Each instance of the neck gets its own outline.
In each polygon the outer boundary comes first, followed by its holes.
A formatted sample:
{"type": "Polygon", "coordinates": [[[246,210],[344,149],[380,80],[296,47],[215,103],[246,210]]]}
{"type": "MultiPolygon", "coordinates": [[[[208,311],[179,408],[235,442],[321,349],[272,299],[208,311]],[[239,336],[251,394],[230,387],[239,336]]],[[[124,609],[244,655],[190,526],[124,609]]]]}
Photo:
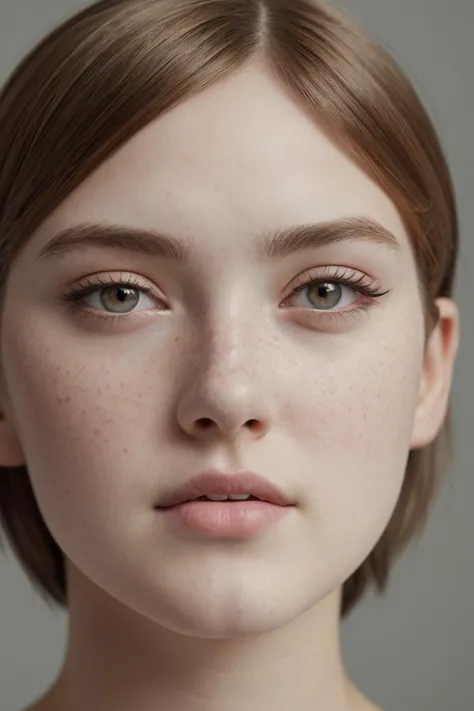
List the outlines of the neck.
{"type": "Polygon", "coordinates": [[[341,657],[339,628],[340,589],[283,627],[262,634],[230,639],[213,639],[183,635],[161,627],[97,588],[83,578],[80,582],[71,575],[69,591],[69,635],[67,652],[63,668],[55,684],[37,711],[99,711],[105,708],[117,711],[154,711],[161,709],[172,711],[259,711],[263,708],[282,711],[297,707],[301,711],[361,711],[375,708],[357,690],[346,675],[341,657]]]}

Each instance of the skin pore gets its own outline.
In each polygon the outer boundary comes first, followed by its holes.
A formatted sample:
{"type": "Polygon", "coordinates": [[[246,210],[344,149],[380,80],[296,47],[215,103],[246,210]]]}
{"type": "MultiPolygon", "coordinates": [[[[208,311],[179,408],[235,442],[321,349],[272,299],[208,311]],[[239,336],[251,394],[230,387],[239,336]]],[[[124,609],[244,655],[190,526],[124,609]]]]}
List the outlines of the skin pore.
{"type": "Polygon", "coordinates": [[[435,437],[446,411],[458,338],[458,310],[447,298],[439,301],[442,316],[424,352],[423,314],[414,257],[400,216],[390,198],[354,163],[265,69],[254,64],[214,85],[148,125],[74,191],[29,240],[10,272],[3,317],[1,455],[3,467],[27,463],[41,513],[67,559],[70,628],[66,660],[57,681],[34,707],[35,711],[158,711],[289,711],[366,711],[377,708],[348,679],[341,654],[339,609],[342,584],[366,558],[384,531],[398,499],[410,447],[426,444],[435,437]],[[169,526],[154,510],[161,498],[200,470],[213,466],[231,472],[249,468],[273,481],[297,502],[290,514],[260,535],[239,542],[204,539],[169,526]],[[190,254],[187,262],[91,244],[46,258],[38,254],[59,232],[86,222],[118,225],[180,236],[190,254]],[[369,232],[275,258],[258,256],[261,238],[291,226],[357,217],[378,222],[397,242],[370,239],[369,232]],[[80,284],[95,283],[81,310],[72,310],[60,296],[80,284]],[[106,285],[131,280],[150,293],[131,291],[124,305],[106,285]],[[331,283],[331,275],[355,280],[354,287],[334,284],[294,291],[305,279],[331,283]],[[361,284],[385,295],[371,298],[356,292],[361,284]]]}

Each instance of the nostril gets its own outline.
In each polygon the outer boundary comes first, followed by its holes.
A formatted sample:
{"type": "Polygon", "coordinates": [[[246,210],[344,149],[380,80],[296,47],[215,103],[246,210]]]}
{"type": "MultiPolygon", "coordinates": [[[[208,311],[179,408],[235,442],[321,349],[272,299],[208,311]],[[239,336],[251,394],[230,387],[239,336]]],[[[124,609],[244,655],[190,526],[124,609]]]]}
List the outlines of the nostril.
{"type": "Polygon", "coordinates": [[[247,425],[248,429],[252,430],[257,432],[263,430],[263,425],[261,421],[254,419],[252,419],[247,421],[247,425]]]}
{"type": "MultiPolygon", "coordinates": [[[[200,418],[197,423],[198,427],[203,430],[207,430],[212,428],[216,423],[210,418],[200,418]]],[[[246,422],[247,427],[252,430],[257,430],[262,427],[262,423],[258,420],[254,419],[251,419],[246,422]]]]}
{"type": "Polygon", "coordinates": [[[199,420],[199,427],[206,430],[210,428],[212,425],[212,420],[208,418],[201,418],[203,419],[199,420]]]}

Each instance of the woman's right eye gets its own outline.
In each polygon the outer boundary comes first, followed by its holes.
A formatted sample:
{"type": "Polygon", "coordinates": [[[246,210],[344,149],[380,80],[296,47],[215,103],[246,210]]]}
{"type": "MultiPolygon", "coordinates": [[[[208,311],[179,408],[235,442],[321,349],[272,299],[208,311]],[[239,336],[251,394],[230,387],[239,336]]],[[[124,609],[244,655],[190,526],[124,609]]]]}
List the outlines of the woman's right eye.
{"type": "Polygon", "coordinates": [[[121,284],[117,284],[109,287],[101,287],[90,293],[82,297],[84,301],[94,308],[118,309],[118,313],[126,313],[135,308],[140,301],[143,295],[151,301],[148,295],[149,289],[145,290],[140,288],[125,286],[121,284]]]}
{"type": "Polygon", "coordinates": [[[143,309],[137,309],[140,311],[156,307],[156,303],[147,295],[153,290],[134,279],[123,281],[115,281],[111,279],[105,282],[89,281],[71,289],[61,295],[61,300],[67,304],[73,311],[82,311],[89,315],[104,319],[108,319],[116,317],[122,318],[135,313],[137,304],[143,300],[142,296],[149,301],[151,305],[145,305],[143,309]]]}

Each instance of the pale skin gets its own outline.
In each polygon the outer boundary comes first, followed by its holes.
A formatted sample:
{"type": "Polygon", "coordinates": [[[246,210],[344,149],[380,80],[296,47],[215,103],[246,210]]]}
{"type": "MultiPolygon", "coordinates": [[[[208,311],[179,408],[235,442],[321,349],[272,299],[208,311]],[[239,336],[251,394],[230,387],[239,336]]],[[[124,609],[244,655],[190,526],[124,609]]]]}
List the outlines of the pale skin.
{"type": "Polygon", "coordinates": [[[441,317],[424,350],[423,314],[414,258],[400,215],[388,195],[346,155],[264,69],[254,65],[227,78],[148,125],[70,195],[29,240],[12,268],[6,296],[2,348],[4,383],[1,394],[0,465],[13,467],[27,462],[40,509],[67,559],[70,629],[66,659],[60,676],[30,711],[157,711],[289,711],[370,711],[378,708],[348,677],[341,654],[339,608],[342,585],[370,553],[390,519],[400,491],[409,449],[432,442],[445,418],[459,336],[459,313],[451,299],[438,300],[441,317]],[[181,535],[157,517],[154,507],[163,493],[210,465],[227,470],[252,469],[269,478],[297,501],[294,511],[266,532],[239,545],[181,535]],[[113,223],[181,235],[191,254],[188,264],[107,247],[80,248],[52,260],[37,260],[38,252],[61,230],[85,221],[113,223]],[[255,257],[258,236],[287,226],[356,216],[374,219],[395,237],[398,249],[360,237],[262,262],[255,257]],[[316,279],[344,269],[387,293],[363,311],[364,296],[342,285],[329,311],[315,290],[292,293],[304,277],[316,279]],[[83,281],[96,281],[99,290],[86,298],[88,310],[117,318],[112,322],[66,308],[59,294],[83,281]],[[102,284],[109,276],[134,279],[152,292],[131,294],[126,313],[102,284]]]}

